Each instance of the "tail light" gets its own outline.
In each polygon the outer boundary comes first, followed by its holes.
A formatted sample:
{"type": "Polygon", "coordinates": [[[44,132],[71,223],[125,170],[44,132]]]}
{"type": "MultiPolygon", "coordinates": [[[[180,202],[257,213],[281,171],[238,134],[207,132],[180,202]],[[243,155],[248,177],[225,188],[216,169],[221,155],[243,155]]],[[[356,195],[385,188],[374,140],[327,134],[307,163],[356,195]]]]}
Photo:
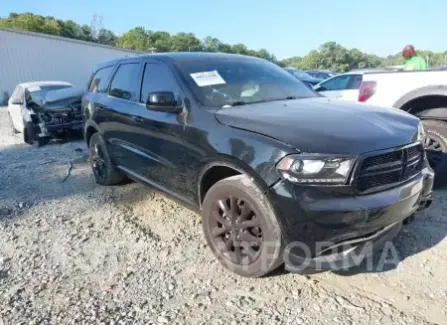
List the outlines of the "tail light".
{"type": "Polygon", "coordinates": [[[368,100],[374,94],[376,90],[376,82],[372,81],[364,81],[360,86],[359,90],[359,94],[358,101],[360,102],[364,102],[368,100]]]}

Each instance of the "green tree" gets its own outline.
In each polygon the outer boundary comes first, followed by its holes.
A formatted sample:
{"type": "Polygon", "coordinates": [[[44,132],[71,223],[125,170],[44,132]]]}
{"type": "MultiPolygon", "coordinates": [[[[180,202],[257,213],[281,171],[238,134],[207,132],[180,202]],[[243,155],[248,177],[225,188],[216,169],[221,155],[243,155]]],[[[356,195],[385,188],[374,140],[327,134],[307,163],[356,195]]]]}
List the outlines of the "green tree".
{"type": "MultiPolygon", "coordinates": [[[[283,66],[291,66],[301,69],[328,69],[337,72],[345,72],[353,69],[370,68],[385,66],[401,65],[405,62],[400,52],[383,58],[378,56],[365,53],[356,48],[348,49],[335,42],[326,42],[316,49],[301,57],[297,56],[278,61],[274,55],[265,49],[254,50],[241,43],[231,45],[211,36],[201,40],[192,33],[181,32],[173,35],[164,31],[152,31],[140,26],[134,28],[117,37],[112,31],[102,28],[102,17],[94,15],[91,26],[85,25],[81,26],[72,20],[63,21],[50,16],[45,17],[31,13],[10,13],[8,17],[0,19],[0,27],[7,27],[60,36],[115,46],[137,51],[160,52],[183,51],[199,51],[233,53],[253,56],[265,59],[283,66]]],[[[431,51],[421,50],[417,53],[428,61],[429,66],[434,67],[446,65],[447,51],[438,53],[431,51]]]]}
{"type": "Polygon", "coordinates": [[[97,39],[98,43],[107,45],[114,46],[118,38],[117,37],[112,31],[103,28],[99,30],[97,39]]]}
{"type": "Polygon", "coordinates": [[[132,29],[125,33],[119,38],[118,38],[116,42],[116,46],[127,49],[142,51],[146,51],[149,47],[149,38],[147,33],[143,27],[137,27],[132,29]]]}
{"type": "Polygon", "coordinates": [[[220,47],[223,45],[221,41],[219,39],[209,36],[204,39],[203,44],[202,46],[204,51],[211,52],[218,52],[220,51],[220,47]]]}
{"type": "Polygon", "coordinates": [[[81,39],[85,41],[93,42],[97,40],[94,37],[91,27],[87,25],[82,25],[81,28],[81,39]]]}
{"type": "Polygon", "coordinates": [[[167,32],[162,31],[152,32],[151,45],[151,47],[156,49],[157,52],[169,52],[171,48],[171,35],[167,32]]]}
{"type": "Polygon", "coordinates": [[[179,33],[171,36],[170,43],[170,50],[174,52],[187,51],[199,51],[203,50],[201,41],[195,37],[195,35],[191,33],[179,33]]]}
{"type": "Polygon", "coordinates": [[[243,54],[241,55],[248,54],[248,50],[246,46],[244,44],[240,43],[239,43],[232,46],[232,52],[238,54],[243,54]]]}

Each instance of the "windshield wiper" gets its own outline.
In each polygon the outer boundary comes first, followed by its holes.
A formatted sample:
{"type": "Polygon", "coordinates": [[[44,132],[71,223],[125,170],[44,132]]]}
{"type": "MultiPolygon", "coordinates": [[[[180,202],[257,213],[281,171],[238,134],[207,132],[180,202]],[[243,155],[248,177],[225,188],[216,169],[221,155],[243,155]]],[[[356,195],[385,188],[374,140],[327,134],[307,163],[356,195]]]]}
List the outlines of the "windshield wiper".
{"type": "Polygon", "coordinates": [[[288,96],[288,97],[273,99],[269,100],[271,101],[275,101],[288,100],[293,100],[297,99],[302,98],[304,97],[290,96],[288,96]]]}
{"type": "Polygon", "coordinates": [[[280,98],[267,99],[263,100],[246,102],[244,101],[236,101],[229,104],[227,105],[230,106],[239,106],[251,104],[261,103],[275,101],[288,100],[292,100],[302,98],[304,98],[305,97],[289,96],[288,97],[280,98]]]}
{"type": "Polygon", "coordinates": [[[229,104],[231,106],[240,106],[248,104],[247,102],[243,101],[236,101],[229,104]]]}

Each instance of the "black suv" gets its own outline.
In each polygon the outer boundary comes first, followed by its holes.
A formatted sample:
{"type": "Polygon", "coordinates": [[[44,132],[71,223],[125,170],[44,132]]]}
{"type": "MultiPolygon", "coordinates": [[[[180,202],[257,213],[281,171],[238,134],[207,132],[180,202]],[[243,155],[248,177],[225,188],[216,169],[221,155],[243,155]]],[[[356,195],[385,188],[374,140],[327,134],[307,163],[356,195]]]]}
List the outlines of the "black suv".
{"type": "Polygon", "coordinates": [[[212,53],[172,53],[130,57],[102,64],[95,70],[82,104],[86,122],[85,133],[95,180],[102,185],[118,184],[126,177],[155,187],[201,213],[206,240],[214,254],[224,266],[241,275],[253,277],[266,274],[285,262],[287,269],[298,271],[337,269],[351,266],[372,253],[367,247],[377,248],[396,234],[405,220],[431,203],[433,174],[427,163],[421,140],[424,135],[419,119],[404,112],[319,97],[286,71],[270,62],[252,57],[212,53]]]}

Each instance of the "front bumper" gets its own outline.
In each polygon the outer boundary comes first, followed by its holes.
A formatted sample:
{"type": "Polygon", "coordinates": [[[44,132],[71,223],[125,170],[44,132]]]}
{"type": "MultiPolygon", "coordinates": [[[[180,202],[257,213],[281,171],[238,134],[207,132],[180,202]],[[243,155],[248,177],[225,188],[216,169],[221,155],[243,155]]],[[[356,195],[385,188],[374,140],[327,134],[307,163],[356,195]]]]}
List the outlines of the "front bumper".
{"type": "Polygon", "coordinates": [[[395,236],[400,229],[402,222],[419,210],[427,208],[431,204],[434,174],[428,164],[419,174],[409,181],[386,191],[365,195],[356,195],[350,186],[335,186],[331,187],[323,186],[298,186],[287,181],[280,181],[271,188],[270,195],[283,232],[283,236],[286,246],[284,260],[288,270],[304,273],[314,270],[322,271],[348,268],[358,264],[366,257],[372,254],[395,236]]]}

